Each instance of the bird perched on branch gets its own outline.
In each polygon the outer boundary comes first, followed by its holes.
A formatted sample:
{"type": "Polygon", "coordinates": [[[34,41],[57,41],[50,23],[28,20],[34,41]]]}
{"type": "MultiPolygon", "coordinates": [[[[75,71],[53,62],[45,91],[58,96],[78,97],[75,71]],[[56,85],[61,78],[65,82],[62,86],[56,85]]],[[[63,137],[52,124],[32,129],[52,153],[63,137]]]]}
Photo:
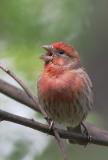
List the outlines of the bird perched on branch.
{"type": "Polygon", "coordinates": [[[92,84],[90,79],[88,75],[82,66],[80,61],[80,57],[78,53],[74,47],[69,44],[62,42],[56,42],[49,45],[45,45],[42,47],[46,50],[46,54],[44,54],[41,58],[43,59],[44,63],[44,68],[42,73],[38,82],[38,92],[39,102],[46,112],[49,118],[50,118],[56,122],[62,124],[68,128],[68,130],[77,130],[82,123],[83,121],[86,117],[89,111],[91,110],[93,102],[92,91],[92,84]]]}

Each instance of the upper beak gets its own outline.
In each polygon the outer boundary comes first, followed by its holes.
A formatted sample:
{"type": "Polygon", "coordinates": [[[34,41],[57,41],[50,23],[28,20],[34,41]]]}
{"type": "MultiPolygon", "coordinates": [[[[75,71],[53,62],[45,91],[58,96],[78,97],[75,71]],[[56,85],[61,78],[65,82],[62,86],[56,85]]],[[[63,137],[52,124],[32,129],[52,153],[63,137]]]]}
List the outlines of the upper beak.
{"type": "Polygon", "coordinates": [[[51,45],[44,45],[41,47],[48,51],[51,51],[52,47],[51,45]]]}

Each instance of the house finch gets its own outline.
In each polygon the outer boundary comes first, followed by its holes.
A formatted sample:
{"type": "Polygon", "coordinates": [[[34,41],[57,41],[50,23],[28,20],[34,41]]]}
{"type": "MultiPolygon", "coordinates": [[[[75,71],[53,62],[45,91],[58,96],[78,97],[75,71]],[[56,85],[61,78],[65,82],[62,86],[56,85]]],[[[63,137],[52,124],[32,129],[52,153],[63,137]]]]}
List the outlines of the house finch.
{"type": "Polygon", "coordinates": [[[90,79],[88,75],[82,66],[80,61],[80,57],[78,53],[73,46],[63,42],[55,42],[54,44],[48,45],[43,46],[43,47],[47,52],[46,54],[41,57],[44,61],[44,68],[42,73],[38,82],[38,93],[39,101],[41,105],[44,109],[49,117],[56,122],[64,125],[70,130],[78,127],[86,117],[88,113],[91,109],[93,101],[92,94],[92,84],[90,79]]]}

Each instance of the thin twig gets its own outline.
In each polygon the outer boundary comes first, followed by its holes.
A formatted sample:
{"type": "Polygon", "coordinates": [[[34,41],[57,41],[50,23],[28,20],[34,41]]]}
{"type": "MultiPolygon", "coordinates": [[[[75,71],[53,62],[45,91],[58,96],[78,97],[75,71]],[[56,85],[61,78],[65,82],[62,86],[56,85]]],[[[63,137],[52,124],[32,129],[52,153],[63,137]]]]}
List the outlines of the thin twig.
{"type": "MultiPolygon", "coordinates": [[[[0,68],[15,80],[23,89],[30,98],[34,101],[35,105],[37,105],[37,103],[34,97],[34,96],[28,88],[26,85],[25,87],[25,85],[22,80],[21,80],[11,71],[3,66],[0,65],[0,68]]],[[[56,130],[54,126],[53,130],[55,135],[55,139],[57,140],[58,145],[60,149],[63,154],[64,160],[68,160],[67,155],[66,155],[64,146],[60,137],[58,133],[57,128],[56,130]]],[[[41,112],[46,119],[47,116],[47,120],[48,118],[48,116],[44,109],[42,108],[40,104],[38,106],[41,112]]],[[[46,121],[49,122],[48,120],[46,121]]]]}
{"type": "Polygon", "coordinates": [[[67,160],[68,159],[66,151],[64,147],[63,140],[62,142],[59,134],[57,128],[53,128],[55,129],[53,131],[57,141],[59,147],[61,152],[64,156],[63,155],[64,159],[65,160],[67,160]]]}
{"type": "MultiPolygon", "coordinates": [[[[17,87],[12,85],[5,81],[1,79],[0,80],[0,93],[2,93],[7,96],[15,100],[20,103],[21,103],[30,108],[40,113],[40,108],[39,110],[38,104],[35,105],[34,101],[29,97],[28,96],[23,90],[17,87]]],[[[34,98],[37,99],[37,97],[34,98]]]]}
{"type": "MultiPolygon", "coordinates": [[[[34,101],[35,105],[37,105],[37,103],[34,96],[30,90],[28,88],[23,82],[22,80],[17,77],[14,73],[7,68],[3,67],[5,66],[0,65],[0,69],[2,70],[15,80],[23,89],[28,96],[34,101]]],[[[48,115],[46,113],[40,105],[38,105],[39,108],[42,114],[46,117],[48,115]]]]}

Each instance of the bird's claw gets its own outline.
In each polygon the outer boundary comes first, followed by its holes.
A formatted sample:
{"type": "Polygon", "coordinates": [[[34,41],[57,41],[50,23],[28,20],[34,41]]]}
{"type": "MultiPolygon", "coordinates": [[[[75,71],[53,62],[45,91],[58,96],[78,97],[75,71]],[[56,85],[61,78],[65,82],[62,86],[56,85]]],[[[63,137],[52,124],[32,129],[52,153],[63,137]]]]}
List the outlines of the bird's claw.
{"type": "Polygon", "coordinates": [[[54,125],[54,121],[50,118],[49,117],[45,117],[45,118],[49,125],[49,130],[52,130],[54,125]]]}
{"type": "Polygon", "coordinates": [[[54,121],[52,120],[51,119],[49,126],[49,130],[52,130],[54,125],[54,121]]]}

